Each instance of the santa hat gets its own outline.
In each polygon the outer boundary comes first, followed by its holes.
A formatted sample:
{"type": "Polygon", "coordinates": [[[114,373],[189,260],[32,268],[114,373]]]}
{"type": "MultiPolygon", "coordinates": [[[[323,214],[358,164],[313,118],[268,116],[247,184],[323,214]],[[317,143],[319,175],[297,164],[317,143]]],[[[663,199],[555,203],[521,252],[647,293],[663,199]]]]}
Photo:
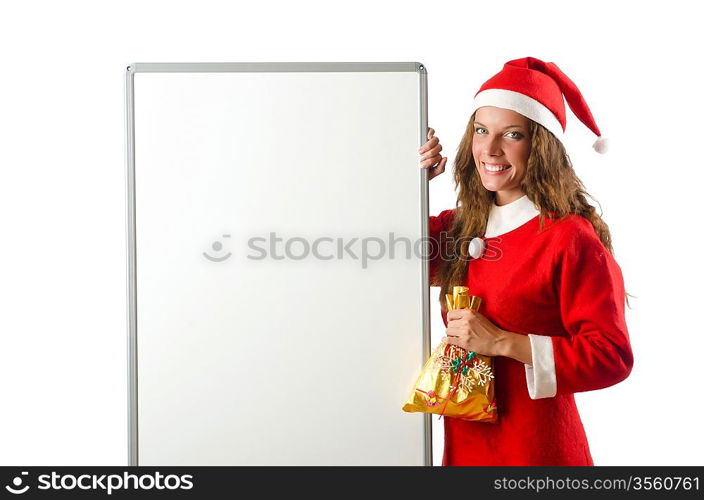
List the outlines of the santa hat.
{"type": "Polygon", "coordinates": [[[563,95],[574,115],[598,137],[593,146],[597,152],[604,153],[607,149],[606,139],[603,138],[586,103],[576,85],[553,62],[546,62],[530,57],[508,61],[501,71],[485,82],[475,95],[472,112],[483,106],[493,106],[513,110],[542,125],[561,140],[566,127],[566,112],[564,104],[563,95]]]}

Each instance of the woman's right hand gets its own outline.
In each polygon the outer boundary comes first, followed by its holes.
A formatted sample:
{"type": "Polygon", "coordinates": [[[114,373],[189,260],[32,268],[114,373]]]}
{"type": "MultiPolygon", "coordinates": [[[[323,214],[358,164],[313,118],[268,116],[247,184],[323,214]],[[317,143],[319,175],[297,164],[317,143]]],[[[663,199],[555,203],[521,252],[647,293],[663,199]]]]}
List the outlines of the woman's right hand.
{"type": "Polygon", "coordinates": [[[443,157],[439,154],[442,148],[437,137],[434,137],[435,130],[429,127],[428,136],[428,140],[419,150],[419,154],[421,154],[421,168],[428,168],[428,180],[429,180],[444,172],[445,166],[447,162],[447,157],[443,157]]]}

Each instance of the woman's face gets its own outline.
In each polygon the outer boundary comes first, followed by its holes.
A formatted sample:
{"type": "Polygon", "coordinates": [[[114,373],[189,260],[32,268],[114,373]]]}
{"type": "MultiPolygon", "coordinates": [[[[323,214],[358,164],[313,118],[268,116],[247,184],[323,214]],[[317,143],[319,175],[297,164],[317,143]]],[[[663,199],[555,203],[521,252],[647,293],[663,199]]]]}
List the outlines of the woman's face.
{"type": "Polygon", "coordinates": [[[480,107],[476,112],[473,135],[472,153],[484,187],[488,190],[496,192],[496,205],[504,205],[513,201],[524,195],[520,187],[520,183],[525,174],[530,153],[529,119],[514,111],[490,106],[480,107]]]}

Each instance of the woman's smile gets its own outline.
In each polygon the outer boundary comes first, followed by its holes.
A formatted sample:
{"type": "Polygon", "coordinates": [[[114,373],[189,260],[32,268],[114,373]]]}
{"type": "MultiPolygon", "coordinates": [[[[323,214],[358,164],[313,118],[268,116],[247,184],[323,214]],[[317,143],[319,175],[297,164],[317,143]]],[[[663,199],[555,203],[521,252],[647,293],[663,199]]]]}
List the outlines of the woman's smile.
{"type": "Polygon", "coordinates": [[[487,175],[501,175],[507,172],[511,169],[511,165],[503,164],[498,164],[488,163],[482,162],[482,166],[484,171],[487,175]]]}

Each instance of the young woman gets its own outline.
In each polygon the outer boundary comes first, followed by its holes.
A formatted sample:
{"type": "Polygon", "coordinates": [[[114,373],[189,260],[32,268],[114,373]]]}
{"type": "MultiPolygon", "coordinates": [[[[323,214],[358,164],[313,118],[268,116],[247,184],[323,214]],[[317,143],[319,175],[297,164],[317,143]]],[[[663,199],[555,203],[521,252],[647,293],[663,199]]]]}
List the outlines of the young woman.
{"type": "MultiPolygon", "coordinates": [[[[454,177],[458,193],[457,207],[430,218],[430,236],[442,243],[441,232],[445,232],[450,245],[430,263],[431,284],[441,287],[441,299],[456,285],[468,285],[470,294],[483,298],[481,310],[441,311],[447,330],[443,340],[480,354],[494,356],[495,391],[498,425],[445,417],[445,447],[442,465],[594,465],[573,394],[607,387],[626,379],[632,369],[633,357],[624,316],[625,291],[621,271],[613,256],[610,233],[606,224],[586,200],[586,191],[574,171],[560,138],[565,128],[564,95],[574,114],[598,136],[602,135],[575,84],[554,65],[531,57],[510,61],[476,93],[470,120],[455,160],[454,177]]],[[[442,173],[448,158],[440,156],[441,144],[430,128],[427,141],[420,150],[422,168],[428,168],[430,178],[442,173]]],[[[605,144],[600,138],[594,146],[601,153],[605,144]]]]}

